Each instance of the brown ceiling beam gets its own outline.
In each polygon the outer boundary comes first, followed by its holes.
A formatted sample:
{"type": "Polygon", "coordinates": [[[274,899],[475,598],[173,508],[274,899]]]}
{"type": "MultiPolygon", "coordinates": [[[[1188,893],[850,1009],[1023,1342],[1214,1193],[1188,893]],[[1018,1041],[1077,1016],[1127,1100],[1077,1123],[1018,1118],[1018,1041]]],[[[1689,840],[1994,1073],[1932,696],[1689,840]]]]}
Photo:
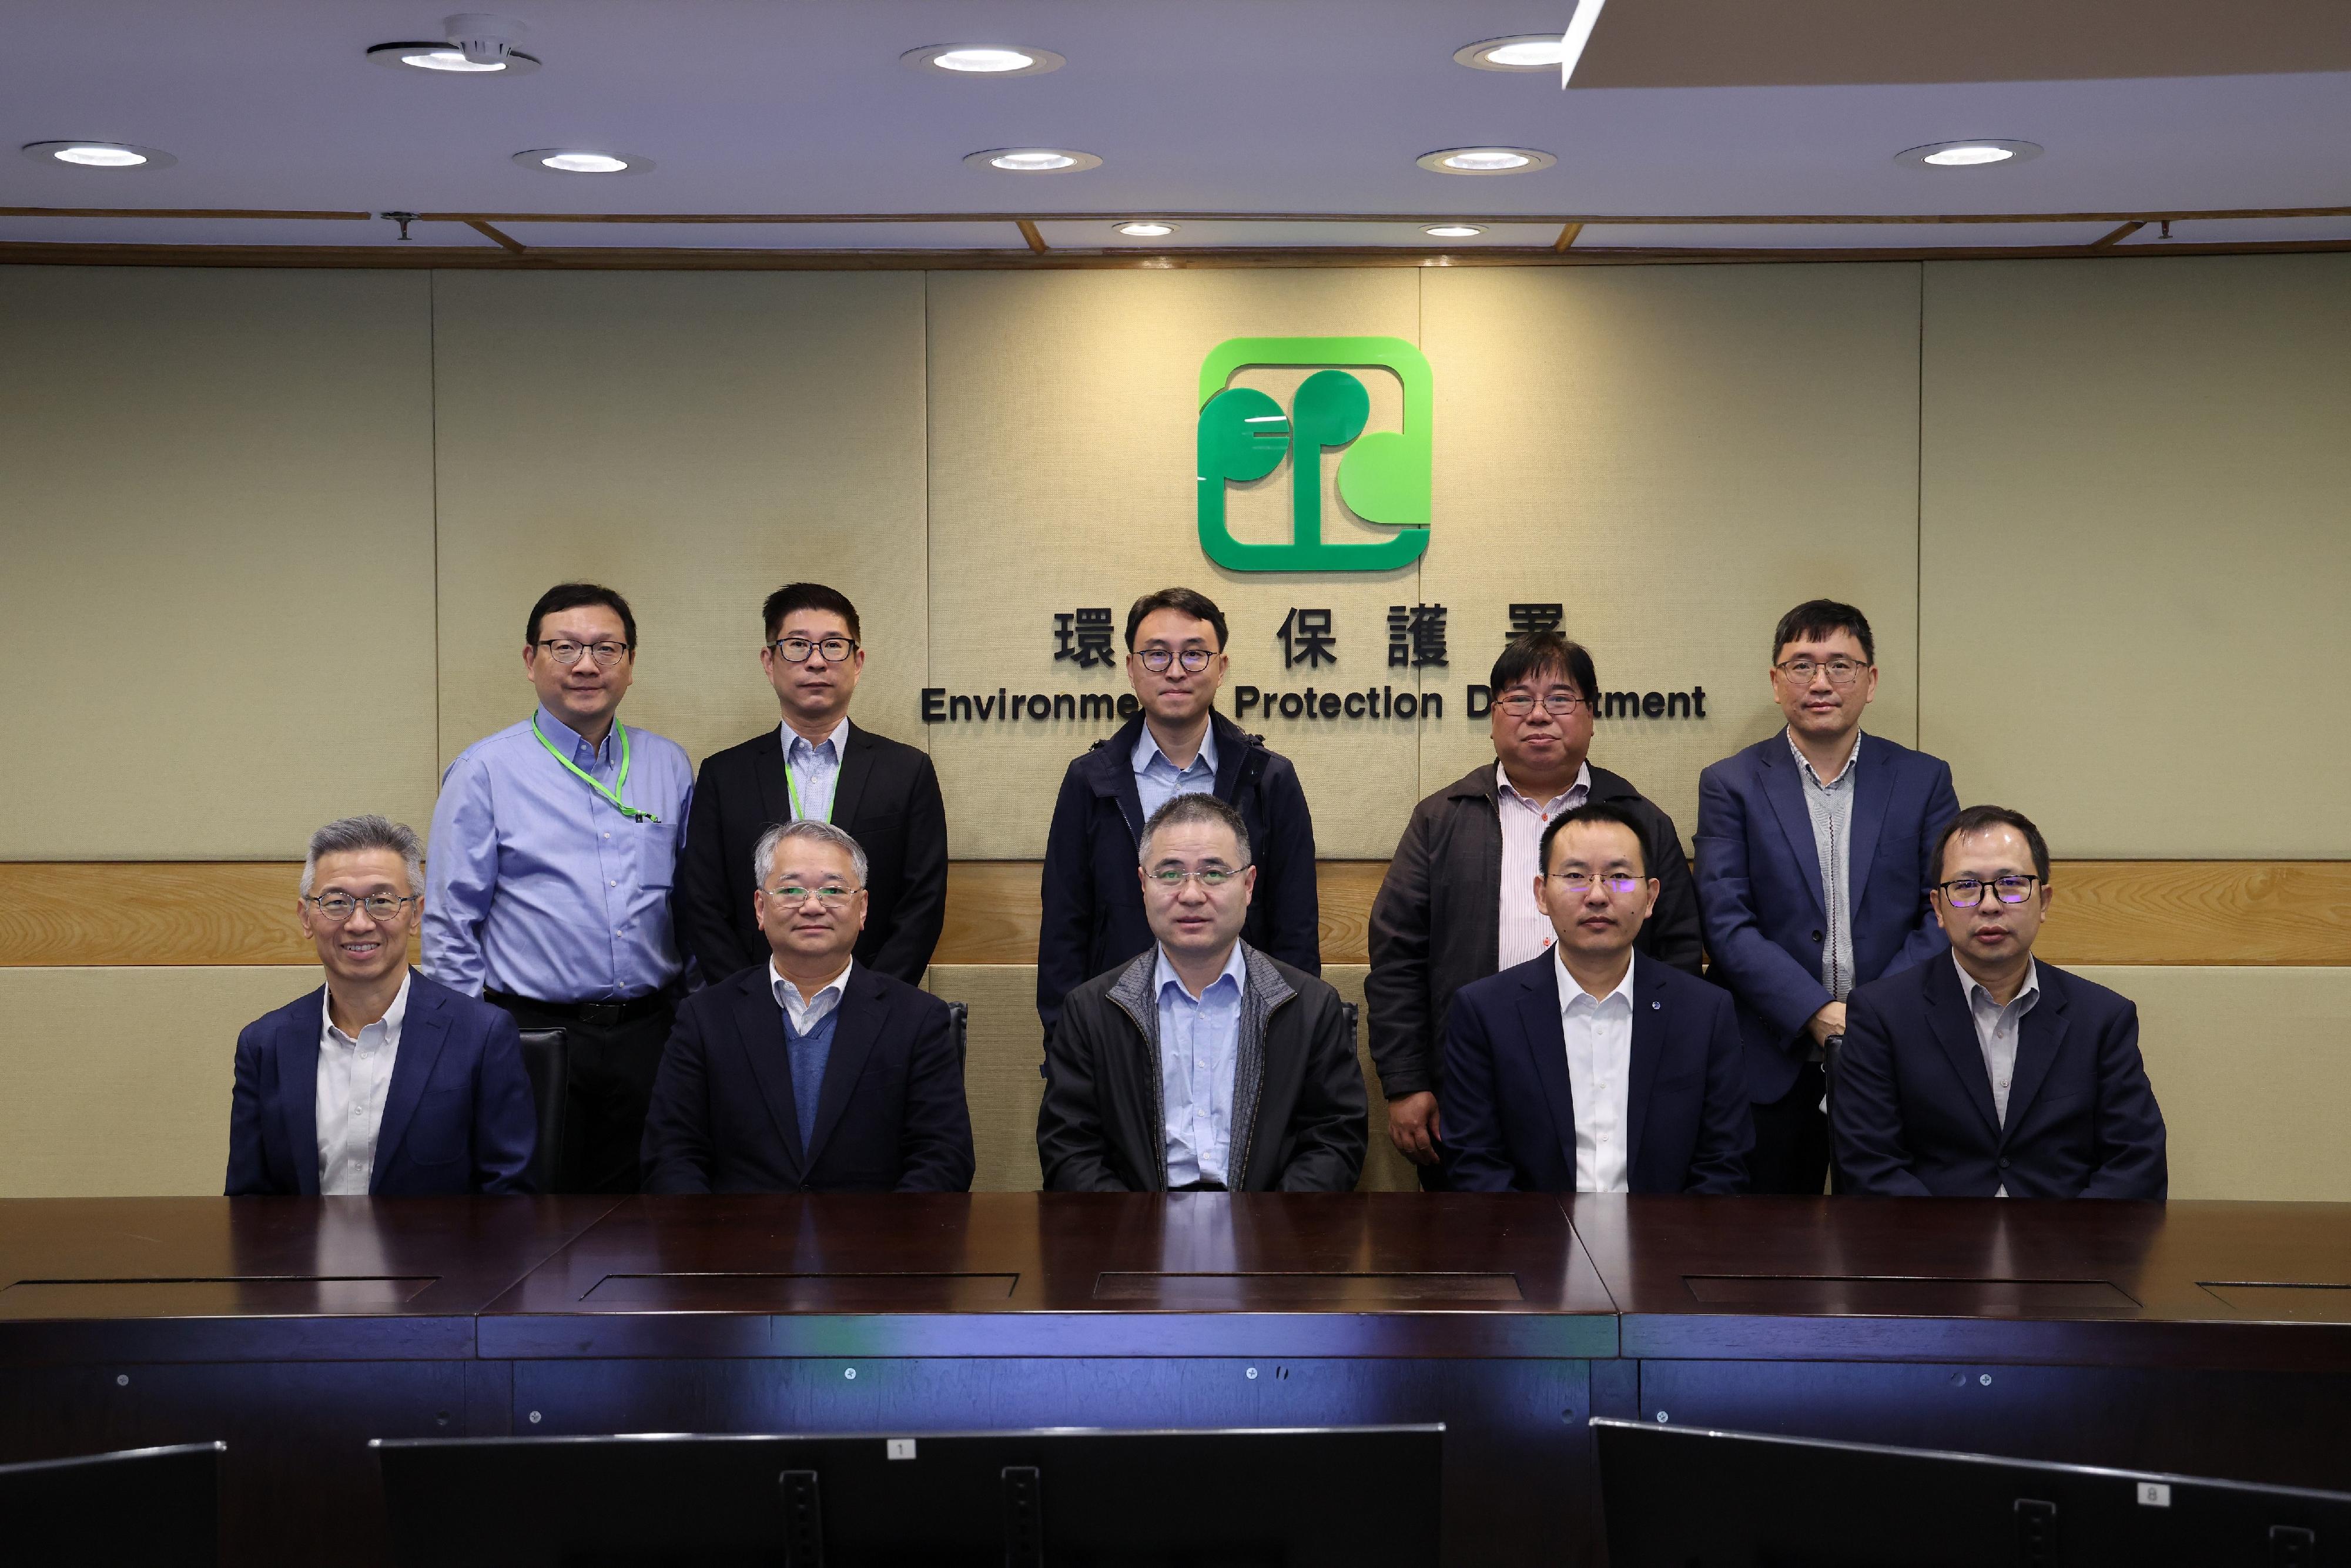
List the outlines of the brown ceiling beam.
{"type": "Polygon", "coordinates": [[[1580,223],[1570,223],[1563,225],[1559,235],[1552,243],[1552,249],[1555,252],[1565,252],[1574,245],[1584,225],[1580,223]]]}
{"type": "Polygon", "coordinates": [[[1034,222],[1026,218],[1017,220],[1018,230],[1031,252],[1040,255],[1048,253],[1049,247],[1034,222]]]}
{"type": "Polygon", "coordinates": [[[2093,242],[2093,248],[2108,248],[2117,245],[2147,225],[2145,220],[2134,220],[2122,225],[2093,242]]]}
{"type": "Polygon", "coordinates": [[[265,209],[105,208],[0,206],[0,217],[119,218],[295,220],[310,221],[369,221],[378,216],[372,212],[265,209]]]}
{"type": "Polygon", "coordinates": [[[527,253],[528,247],[487,222],[479,220],[468,220],[466,225],[490,239],[511,253],[519,255],[527,253]]]}

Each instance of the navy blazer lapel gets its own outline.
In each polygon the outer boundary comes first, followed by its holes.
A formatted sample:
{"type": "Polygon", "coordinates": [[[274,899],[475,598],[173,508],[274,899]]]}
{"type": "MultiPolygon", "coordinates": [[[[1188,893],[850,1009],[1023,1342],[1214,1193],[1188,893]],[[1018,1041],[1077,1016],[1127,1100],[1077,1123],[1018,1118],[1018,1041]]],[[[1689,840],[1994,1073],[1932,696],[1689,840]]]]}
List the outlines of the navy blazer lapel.
{"type": "Polygon", "coordinates": [[[1854,814],[1851,827],[1849,904],[1857,917],[1869,883],[1869,875],[1876,847],[1885,825],[1896,783],[1888,746],[1863,734],[1847,766],[1852,769],[1865,760],[1868,766],[1860,768],[1854,779],[1854,814]]]}
{"type": "Polygon", "coordinates": [[[1763,744],[1761,758],[1763,787],[1800,867],[1807,873],[1806,886],[1816,910],[1825,915],[1823,879],[1808,806],[1804,795],[1804,781],[1784,732],[1763,744]]]}
{"type": "Polygon", "coordinates": [[[1638,1167],[1646,1123],[1646,1111],[1666,1049],[1669,1016],[1663,972],[1656,963],[1634,956],[1635,974],[1626,1117],[1626,1177],[1629,1189],[1638,1167]]]}
{"type": "Polygon", "coordinates": [[[791,821],[790,794],[784,756],[781,727],[769,737],[768,743],[753,747],[752,768],[759,797],[764,822],[769,825],[791,821]]]}
{"type": "Polygon", "coordinates": [[[845,740],[838,771],[830,818],[832,824],[844,827],[854,820],[855,812],[871,780],[877,749],[872,737],[852,723],[845,740]]]}
{"type": "Polygon", "coordinates": [[[423,989],[413,972],[408,982],[409,995],[377,1141],[371,1177],[371,1191],[381,1177],[406,1131],[447,1037],[449,1024],[444,999],[423,989]]]}
{"type": "Polygon", "coordinates": [[[1577,1164],[1577,1134],[1571,1077],[1567,1069],[1556,957],[1547,953],[1533,974],[1527,976],[1520,1000],[1520,1016],[1531,1065],[1550,1109],[1573,1190],[1577,1164]]]}
{"type": "Polygon", "coordinates": [[[851,1096],[881,1033],[888,990],[870,970],[852,970],[837,1008],[837,1021],[821,1082],[806,1168],[812,1170],[844,1113],[851,1096]]]}
{"type": "Polygon", "coordinates": [[[323,985],[297,1009],[289,1031],[280,1036],[276,1049],[277,1112],[289,1149],[299,1196],[318,1197],[319,1182],[316,1103],[319,1044],[325,1019],[326,990],[323,985]]]}
{"type": "MultiPolygon", "coordinates": [[[[1976,1038],[1972,1018],[1952,959],[1940,956],[1927,962],[1922,999],[1928,1023],[1989,1132],[1997,1141],[2001,1130],[1980,1041],[1976,1038]]],[[[2011,1112],[2015,1103],[2011,1092],[2011,1112]]]]}
{"type": "Polygon", "coordinates": [[[2017,1051],[2004,1127],[2011,1129],[2020,1126],[2060,1052],[2070,1026],[2061,975],[2044,965],[2037,967],[2041,998],[2023,1017],[2019,1025],[2017,1051]]]}
{"type": "MultiPolygon", "coordinates": [[[[792,1090],[782,1009],[773,995],[768,966],[763,964],[737,980],[738,993],[731,1011],[736,1028],[736,1048],[741,1051],[778,1135],[779,1144],[797,1174],[805,1172],[809,1164],[799,1136],[796,1104],[792,1090]]],[[[712,1071],[705,1077],[715,1092],[722,1081],[712,1071]]]]}
{"type": "Polygon", "coordinates": [[[1088,755],[1092,786],[1097,796],[1115,801],[1138,846],[1144,821],[1133,763],[1133,754],[1142,734],[1144,719],[1139,715],[1114,733],[1109,739],[1088,755]]]}

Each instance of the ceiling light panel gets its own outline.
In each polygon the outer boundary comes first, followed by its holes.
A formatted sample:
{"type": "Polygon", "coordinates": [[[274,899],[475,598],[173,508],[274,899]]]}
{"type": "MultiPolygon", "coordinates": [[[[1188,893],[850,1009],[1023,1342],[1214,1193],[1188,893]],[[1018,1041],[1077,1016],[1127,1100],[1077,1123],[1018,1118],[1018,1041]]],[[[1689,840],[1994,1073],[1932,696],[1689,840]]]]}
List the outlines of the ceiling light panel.
{"type": "Polygon", "coordinates": [[[1980,138],[1931,143],[1908,149],[1896,155],[1895,162],[1917,167],[1943,170],[2000,167],[2031,161],[2041,156],[2044,149],[2031,141],[1997,138],[1980,138]]]}
{"type": "Polygon", "coordinates": [[[462,48],[446,40],[378,45],[366,51],[369,61],[400,71],[423,76],[463,76],[518,77],[537,71],[542,63],[536,57],[519,51],[508,51],[500,60],[486,62],[470,61],[462,48]]]}
{"type": "Polygon", "coordinates": [[[918,70],[957,76],[1002,78],[1041,75],[1060,68],[1067,62],[1064,57],[1052,51],[1026,46],[958,44],[932,46],[912,50],[899,57],[903,64],[918,70]]]}
{"type": "Polygon", "coordinates": [[[1464,47],[1453,53],[1455,62],[1477,69],[1502,72],[1554,72],[1560,68],[1566,52],[1561,33],[1516,36],[1489,39],[1464,47]]]}
{"type": "Polygon", "coordinates": [[[1102,167],[1102,160],[1097,155],[1075,150],[1029,147],[989,149],[966,155],[964,163],[985,170],[1019,173],[1077,172],[1102,167]]]}
{"type": "Polygon", "coordinates": [[[152,170],[172,167],[177,161],[174,156],[159,149],[120,142],[78,140],[54,140],[26,143],[20,151],[38,162],[63,164],[74,168],[120,171],[135,169],[152,170]]]}
{"type": "Polygon", "coordinates": [[[644,172],[654,166],[652,161],[637,155],[603,150],[548,148],[520,152],[512,155],[516,163],[546,172],[567,174],[611,175],[644,172]]]}
{"type": "Polygon", "coordinates": [[[1425,154],[1416,161],[1420,167],[1438,173],[1482,176],[1530,172],[1554,166],[1556,160],[1552,154],[1532,149],[1494,146],[1477,146],[1445,149],[1425,154]]]}

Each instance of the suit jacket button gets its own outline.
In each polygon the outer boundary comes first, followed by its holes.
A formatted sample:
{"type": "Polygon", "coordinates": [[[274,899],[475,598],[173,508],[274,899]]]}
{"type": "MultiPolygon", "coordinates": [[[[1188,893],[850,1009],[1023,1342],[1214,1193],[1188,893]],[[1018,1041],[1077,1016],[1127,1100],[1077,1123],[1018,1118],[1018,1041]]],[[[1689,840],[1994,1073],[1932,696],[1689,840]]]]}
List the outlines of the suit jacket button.
{"type": "Polygon", "coordinates": [[[1821,942],[1823,938],[1823,932],[1819,930],[1814,930],[1810,935],[1810,939],[1815,942],[1821,942]]]}
{"type": "Polygon", "coordinates": [[[1651,1004],[1653,1010],[1661,1010],[1662,1003],[1654,999],[1651,1004]]]}
{"type": "Polygon", "coordinates": [[[1998,1161],[1998,1167],[2001,1169],[2009,1168],[2010,1165],[2010,1160],[2005,1157],[2001,1157],[1998,1161]]]}

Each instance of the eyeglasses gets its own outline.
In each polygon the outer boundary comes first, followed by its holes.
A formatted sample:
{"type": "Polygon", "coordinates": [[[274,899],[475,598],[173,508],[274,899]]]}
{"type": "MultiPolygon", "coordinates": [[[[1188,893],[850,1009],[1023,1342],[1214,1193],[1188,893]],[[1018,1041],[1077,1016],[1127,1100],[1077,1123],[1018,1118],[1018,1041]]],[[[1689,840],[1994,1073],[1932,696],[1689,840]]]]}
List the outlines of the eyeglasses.
{"type": "MultiPolygon", "coordinates": [[[[1525,718],[1534,711],[1538,699],[1531,694],[1514,693],[1495,699],[1494,706],[1513,718],[1525,718]]],[[[1544,710],[1554,717],[1563,717],[1573,711],[1584,699],[1578,694],[1562,691],[1553,691],[1543,695],[1540,700],[1544,710]]]]}
{"type": "Polygon", "coordinates": [[[601,642],[587,644],[559,639],[544,639],[535,645],[546,650],[557,664],[566,667],[575,666],[583,653],[590,654],[597,667],[607,669],[616,666],[630,650],[630,644],[619,642],[601,642]]]}
{"type": "Polygon", "coordinates": [[[1169,867],[1149,870],[1145,875],[1155,885],[1171,894],[1177,893],[1187,880],[1196,880],[1205,891],[1213,892],[1240,877],[1247,867],[1236,869],[1210,868],[1190,871],[1169,867]]]}
{"type": "Polygon", "coordinates": [[[1595,877],[1582,872],[1548,873],[1550,880],[1556,882],[1571,897],[1586,895],[1596,883],[1610,893],[1617,894],[1631,894],[1643,885],[1645,878],[1629,873],[1614,873],[1595,877]]]}
{"type": "Polygon", "coordinates": [[[359,898],[341,893],[331,893],[306,899],[329,923],[341,924],[350,920],[356,910],[363,907],[371,918],[378,922],[388,922],[399,916],[408,904],[417,902],[416,897],[401,897],[379,894],[359,898]]]}
{"type": "Polygon", "coordinates": [[[1186,674],[1198,674],[1206,668],[1215,654],[1208,651],[1189,647],[1179,652],[1155,647],[1143,651],[1136,655],[1145,669],[1155,674],[1165,674],[1176,664],[1186,674]]]}
{"type": "Polygon", "coordinates": [[[802,905],[812,896],[827,908],[839,906],[852,897],[856,890],[838,883],[829,883],[814,889],[787,883],[767,891],[768,896],[792,905],[802,905]]]}
{"type": "Polygon", "coordinates": [[[2011,905],[2023,904],[2032,896],[2033,885],[2042,879],[2033,875],[2005,875],[1988,882],[1976,878],[1962,878],[1937,883],[1949,904],[1959,908],[1975,907],[1980,904],[1987,886],[1991,890],[1999,903],[2011,905]]]}
{"type": "Polygon", "coordinates": [[[1869,667],[1868,664],[1836,655],[1822,663],[1801,655],[1773,666],[1797,684],[1809,685],[1817,673],[1825,672],[1832,685],[1840,689],[1852,687],[1869,667]]]}
{"type": "Polygon", "coordinates": [[[820,652],[827,664],[845,663],[853,655],[859,645],[854,640],[841,635],[812,640],[803,637],[788,637],[777,640],[771,645],[775,653],[787,663],[798,664],[806,662],[813,652],[820,652]]]}

